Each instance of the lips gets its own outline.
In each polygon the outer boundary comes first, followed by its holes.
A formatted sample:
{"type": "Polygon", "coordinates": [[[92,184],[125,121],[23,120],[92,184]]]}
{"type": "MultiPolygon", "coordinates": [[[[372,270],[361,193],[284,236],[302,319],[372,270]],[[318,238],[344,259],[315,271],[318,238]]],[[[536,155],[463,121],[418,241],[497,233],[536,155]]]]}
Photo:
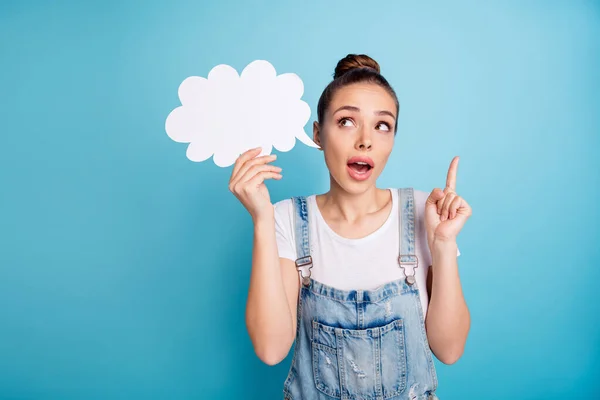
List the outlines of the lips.
{"type": "Polygon", "coordinates": [[[368,179],[370,177],[374,164],[373,160],[369,157],[363,156],[357,156],[349,159],[347,163],[347,169],[351,177],[356,180],[361,181],[368,179]]]}

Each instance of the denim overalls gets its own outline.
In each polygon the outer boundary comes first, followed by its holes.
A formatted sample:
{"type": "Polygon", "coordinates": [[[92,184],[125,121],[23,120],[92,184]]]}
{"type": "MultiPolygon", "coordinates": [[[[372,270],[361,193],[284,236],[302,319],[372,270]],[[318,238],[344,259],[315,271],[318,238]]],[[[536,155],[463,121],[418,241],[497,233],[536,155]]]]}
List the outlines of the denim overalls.
{"type": "Polygon", "coordinates": [[[414,272],[418,265],[418,260],[415,254],[415,221],[413,188],[399,189],[400,242],[399,267],[403,269],[406,278],[390,282],[374,290],[340,290],[311,279],[312,259],[310,255],[307,203],[305,197],[293,197],[295,212],[295,228],[297,255],[296,265],[303,279],[298,301],[296,338],[292,363],[284,385],[284,396],[285,400],[340,399],[365,400],[436,400],[437,377],[425,330],[424,319],[414,272]]]}

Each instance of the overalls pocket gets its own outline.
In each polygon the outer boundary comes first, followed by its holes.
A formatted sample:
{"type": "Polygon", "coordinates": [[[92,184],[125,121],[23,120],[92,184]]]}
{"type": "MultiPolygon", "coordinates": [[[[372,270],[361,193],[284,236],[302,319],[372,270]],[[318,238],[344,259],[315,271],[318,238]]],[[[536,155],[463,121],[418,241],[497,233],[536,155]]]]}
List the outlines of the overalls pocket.
{"type": "Polygon", "coordinates": [[[335,328],[313,320],[312,357],[314,380],[316,388],[323,393],[333,398],[352,399],[358,398],[365,399],[374,399],[382,396],[386,399],[396,396],[406,389],[406,360],[403,323],[400,318],[382,326],[359,330],[335,328]]]}

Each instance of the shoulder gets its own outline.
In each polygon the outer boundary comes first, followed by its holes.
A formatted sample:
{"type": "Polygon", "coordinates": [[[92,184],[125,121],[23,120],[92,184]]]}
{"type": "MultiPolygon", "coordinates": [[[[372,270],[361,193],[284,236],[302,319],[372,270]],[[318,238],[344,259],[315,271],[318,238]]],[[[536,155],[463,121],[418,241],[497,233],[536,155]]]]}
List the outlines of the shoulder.
{"type": "MultiPolygon", "coordinates": [[[[425,205],[430,193],[426,191],[412,187],[403,189],[412,189],[413,193],[413,206],[417,223],[420,224],[424,223],[425,205]]],[[[404,188],[399,188],[395,190],[401,190],[404,188]]]]}
{"type": "MultiPolygon", "coordinates": [[[[283,199],[273,204],[276,221],[284,223],[292,222],[295,210],[295,199],[303,197],[301,196],[292,197],[283,199]]],[[[307,201],[307,203],[311,201],[313,196],[303,196],[307,201]]]]}
{"type": "Polygon", "coordinates": [[[425,204],[429,196],[430,192],[425,191],[412,187],[410,188],[396,188],[393,190],[398,191],[404,189],[412,189],[413,191],[414,200],[414,204],[419,210],[424,209],[425,204]]]}
{"type": "Polygon", "coordinates": [[[273,204],[274,208],[277,210],[285,210],[289,209],[293,206],[292,199],[293,198],[285,198],[287,199],[283,199],[273,204]]]}
{"type": "Polygon", "coordinates": [[[429,197],[430,193],[422,190],[413,188],[415,205],[417,205],[420,209],[424,209],[424,207],[428,197],[429,197]]]}
{"type": "Polygon", "coordinates": [[[274,210],[274,214],[276,221],[285,222],[293,216],[293,202],[292,198],[288,198],[279,201],[273,204],[274,210]]]}
{"type": "Polygon", "coordinates": [[[275,214],[280,216],[287,215],[293,215],[294,209],[294,199],[304,197],[308,203],[314,202],[316,195],[312,195],[304,196],[299,196],[283,199],[273,204],[275,210],[275,214]]]}

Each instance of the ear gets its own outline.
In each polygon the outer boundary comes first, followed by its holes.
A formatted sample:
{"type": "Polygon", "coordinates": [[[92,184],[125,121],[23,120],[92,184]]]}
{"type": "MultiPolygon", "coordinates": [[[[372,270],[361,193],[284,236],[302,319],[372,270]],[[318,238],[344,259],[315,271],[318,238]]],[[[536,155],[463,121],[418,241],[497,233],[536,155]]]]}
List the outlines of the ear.
{"type": "Polygon", "coordinates": [[[320,127],[317,121],[314,121],[313,126],[313,141],[319,146],[319,150],[322,150],[323,148],[321,140],[320,129],[320,127]]]}

